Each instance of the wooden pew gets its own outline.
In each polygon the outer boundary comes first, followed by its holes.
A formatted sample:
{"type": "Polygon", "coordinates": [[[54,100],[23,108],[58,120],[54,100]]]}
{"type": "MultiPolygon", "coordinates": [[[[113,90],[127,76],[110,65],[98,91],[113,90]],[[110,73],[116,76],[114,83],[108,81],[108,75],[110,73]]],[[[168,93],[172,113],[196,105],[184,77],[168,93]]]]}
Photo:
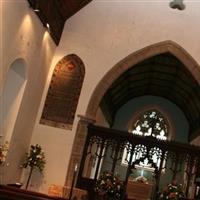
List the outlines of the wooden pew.
{"type": "Polygon", "coordinates": [[[0,199],[3,200],[66,200],[66,199],[58,197],[56,197],[48,196],[48,195],[36,192],[24,190],[25,189],[19,189],[14,187],[8,186],[0,185],[0,199]]]}

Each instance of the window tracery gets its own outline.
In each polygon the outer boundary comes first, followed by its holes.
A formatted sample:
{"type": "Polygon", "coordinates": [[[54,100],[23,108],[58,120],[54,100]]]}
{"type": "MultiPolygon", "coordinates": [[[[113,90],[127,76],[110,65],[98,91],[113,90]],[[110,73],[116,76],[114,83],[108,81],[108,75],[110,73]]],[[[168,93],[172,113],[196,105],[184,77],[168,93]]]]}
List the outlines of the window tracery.
{"type": "MultiPolygon", "coordinates": [[[[169,129],[168,124],[163,115],[158,111],[154,109],[153,109],[146,111],[140,115],[136,121],[132,126],[132,130],[131,133],[137,135],[147,137],[154,137],[159,140],[167,140],[168,138],[168,133],[169,129]]],[[[138,167],[147,169],[148,170],[152,171],[152,166],[150,162],[149,161],[150,158],[154,164],[155,163],[157,167],[159,167],[161,163],[161,159],[162,151],[158,148],[156,147],[151,149],[148,153],[149,154],[147,157],[147,150],[145,146],[139,144],[134,147],[134,152],[133,154],[131,163],[140,160],[138,167]]],[[[123,164],[127,165],[130,161],[131,156],[131,152],[126,148],[125,147],[122,159],[122,164],[123,164]]],[[[126,145],[130,147],[131,144],[126,145]]],[[[165,161],[164,164],[165,166],[165,161]]]]}
{"type": "Polygon", "coordinates": [[[148,111],[147,111],[141,115],[140,115],[138,119],[133,126],[132,133],[137,135],[146,136],[150,136],[158,138],[156,139],[166,140],[167,138],[168,130],[168,126],[166,121],[160,112],[156,110],[150,110],[148,111]]]}

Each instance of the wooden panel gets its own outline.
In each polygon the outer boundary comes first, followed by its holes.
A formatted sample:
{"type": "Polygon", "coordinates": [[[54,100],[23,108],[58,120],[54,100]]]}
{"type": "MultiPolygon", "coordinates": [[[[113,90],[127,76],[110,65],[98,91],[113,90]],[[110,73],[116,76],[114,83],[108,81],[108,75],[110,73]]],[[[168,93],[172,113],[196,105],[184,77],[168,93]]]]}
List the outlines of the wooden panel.
{"type": "Polygon", "coordinates": [[[153,185],[151,184],[143,183],[135,181],[128,181],[127,186],[127,190],[126,190],[128,197],[128,199],[133,200],[147,200],[151,199],[153,185]]]}
{"type": "Polygon", "coordinates": [[[0,199],[3,200],[65,200],[67,199],[56,197],[52,197],[41,193],[25,190],[12,187],[0,185],[0,199]]]}
{"type": "Polygon", "coordinates": [[[77,106],[85,72],[83,63],[77,55],[72,54],[65,57],[61,60],[59,62],[56,66],[54,70],[50,85],[46,99],[40,123],[60,128],[71,129],[72,127],[77,106]]]}

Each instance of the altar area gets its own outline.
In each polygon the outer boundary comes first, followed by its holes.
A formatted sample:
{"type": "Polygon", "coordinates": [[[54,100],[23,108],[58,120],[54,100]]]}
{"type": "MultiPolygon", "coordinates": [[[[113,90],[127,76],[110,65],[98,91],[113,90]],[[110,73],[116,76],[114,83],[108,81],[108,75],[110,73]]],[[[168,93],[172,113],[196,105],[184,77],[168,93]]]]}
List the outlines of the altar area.
{"type": "MultiPolygon", "coordinates": [[[[200,147],[179,143],[172,141],[167,141],[157,140],[152,137],[141,137],[136,135],[132,135],[127,132],[91,125],[89,125],[87,136],[77,178],[76,187],[88,191],[89,196],[89,200],[94,200],[96,183],[104,172],[106,171],[114,176],[118,176],[124,187],[123,194],[121,194],[121,199],[138,200],[154,200],[158,199],[158,196],[164,189],[168,185],[174,180],[176,181],[178,185],[183,185],[184,199],[194,199],[197,195],[198,184],[196,180],[200,175],[200,147]],[[126,150],[129,159],[126,158],[126,164],[123,163],[123,155],[126,150]],[[136,178],[144,175],[146,181],[142,182],[136,178]],[[141,164],[146,166],[142,171],[141,164]],[[157,155],[155,160],[155,154],[157,155]]],[[[106,186],[111,187],[116,183],[110,183],[110,180],[106,186]]],[[[105,178],[102,183],[106,182],[105,178]]]]}
{"type": "Polygon", "coordinates": [[[145,184],[145,182],[141,182],[134,180],[129,180],[127,184],[126,193],[127,194],[127,198],[130,200],[147,200],[152,199],[153,189],[153,184],[151,183],[146,182],[145,184]]]}

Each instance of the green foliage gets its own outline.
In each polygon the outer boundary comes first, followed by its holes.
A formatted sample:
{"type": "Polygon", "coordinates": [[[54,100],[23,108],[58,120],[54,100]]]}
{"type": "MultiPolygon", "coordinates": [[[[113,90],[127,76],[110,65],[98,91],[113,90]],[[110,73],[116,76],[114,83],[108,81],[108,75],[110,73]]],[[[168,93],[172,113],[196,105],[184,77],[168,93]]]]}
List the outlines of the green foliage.
{"type": "Polygon", "coordinates": [[[45,164],[46,163],[44,153],[40,145],[36,144],[37,145],[31,145],[31,147],[29,153],[26,153],[25,161],[24,162],[22,166],[24,167],[22,168],[27,168],[28,166],[33,169],[37,169],[41,172],[43,171],[45,164]]]}
{"type": "Polygon", "coordinates": [[[116,200],[120,200],[122,198],[124,191],[124,185],[122,181],[121,182],[118,175],[113,175],[113,173],[111,172],[106,171],[102,173],[96,183],[95,188],[95,192],[99,194],[100,195],[106,196],[108,200],[109,199],[116,200]]]}

